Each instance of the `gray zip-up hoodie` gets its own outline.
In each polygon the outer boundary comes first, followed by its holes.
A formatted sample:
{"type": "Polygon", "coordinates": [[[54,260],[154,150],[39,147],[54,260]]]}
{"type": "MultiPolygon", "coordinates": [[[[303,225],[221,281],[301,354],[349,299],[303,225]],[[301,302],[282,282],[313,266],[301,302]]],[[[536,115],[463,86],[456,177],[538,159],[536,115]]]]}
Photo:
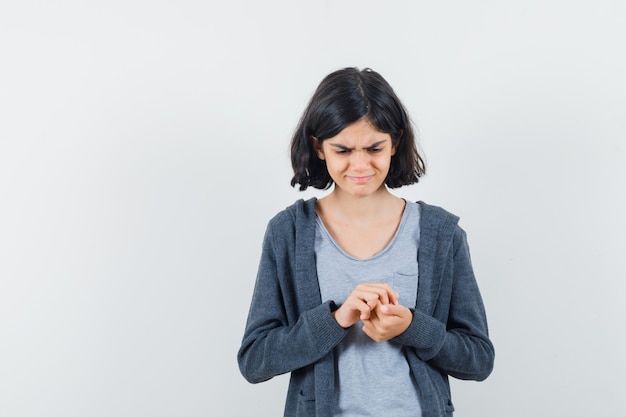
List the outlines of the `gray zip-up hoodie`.
{"type": "MultiPolygon", "coordinates": [[[[316,269],[314,249],[316,198],[300,200],[279,213],[269,222],[266,232],[255,286],[242,343],[237,358],[242,375],[251,383],[263,382],[279,374],[291,372],[284,417],[331,417],[334,405],[334,349],[348,332],[333,319],[331,312],[338,307],[331,301],[322,304],[316,269]]],[[[450,417],[454,409],[451,400],[448,375],[461,379],[483,380],[492,372],[494,360],[494,348],[489,338],[484,306],[473,272],[465,232],[459,227],[457,217],[438,207],[419,202],[421,209],[418,259],[419,277],[416,303],[412,322],[406,331],[392,340],[405,346],[408,361],[418,387],[423,417],[450,417]]]]}

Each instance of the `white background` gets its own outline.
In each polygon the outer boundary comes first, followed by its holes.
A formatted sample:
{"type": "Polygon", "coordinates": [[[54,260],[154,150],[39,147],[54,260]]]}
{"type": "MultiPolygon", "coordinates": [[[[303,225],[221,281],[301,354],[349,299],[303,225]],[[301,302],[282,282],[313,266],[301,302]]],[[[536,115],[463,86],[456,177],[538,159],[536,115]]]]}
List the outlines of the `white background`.
{"type": "Polygon", "coordinates": [[[0,417],[63,416],[281,416],[288,376],[252,386],[239,375],[236,358],[253,286],[263,233],[268,219],[296,199],[325,194],[318,191],[299,192],[289,186],[288,140],[307,101],[323,75],[345,66],[372,67],[390,82],[414,118],[430,171],[420,184],[396,191],[399,196],[442,206],[459,215],[468,235],[496,349],[496,368],[486,382],[452,382],[458,417],[618,415],[623,411],[625,361],[624,319],[626,203],[626,7],[623,1],[321,1],[4,1],[0,7],[0,417]]]}

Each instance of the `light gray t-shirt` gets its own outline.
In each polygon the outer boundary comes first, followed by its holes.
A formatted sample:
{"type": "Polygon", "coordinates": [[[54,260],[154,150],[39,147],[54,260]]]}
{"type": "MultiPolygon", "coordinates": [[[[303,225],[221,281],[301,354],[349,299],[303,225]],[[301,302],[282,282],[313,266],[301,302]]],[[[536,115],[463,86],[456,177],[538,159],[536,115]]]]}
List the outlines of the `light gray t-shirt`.
{"type": "MultiPolygon", "coordinates": [[[[402,345],[390,341],[378,343],[369,338],[362,330],[362,323],[358,322],[348,329],[348,334],[336,348],[336,398],[335,417],[364,417],[368,416],[421,417],[421,410],[414,379],[411,374],[402,345]]],[[[381,251],[372,257],[362,260],[353,257],[344,252],[330,235],[319,217],[317,223],[315,245],[316,263],[322,301],[332,300],[340,306],[358,284],[370,282],[387,282],[400,294],[399,303],[410,308],[415,308],[418,278],[417,250],[419,245],[419,204],[407,201],[399,227],[390,243],[381,251]]]]}

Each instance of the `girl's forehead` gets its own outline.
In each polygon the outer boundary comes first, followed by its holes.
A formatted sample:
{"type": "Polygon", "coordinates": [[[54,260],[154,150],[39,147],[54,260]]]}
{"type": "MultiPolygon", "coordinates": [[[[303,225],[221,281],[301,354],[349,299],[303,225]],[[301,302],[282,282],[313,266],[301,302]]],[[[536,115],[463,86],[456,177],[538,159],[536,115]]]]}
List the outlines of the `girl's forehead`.
{"type": "Polygon", "coordinates": [[[377,142],[384,141],[390,138],[389,134],[380,131],[373,126],[370,121],[360,120],[351,124],[338,133],[336,136],[329,138],[324,142],[329,141],[329,143],[342,142],[353,142],[358,143],[377,142]]]}

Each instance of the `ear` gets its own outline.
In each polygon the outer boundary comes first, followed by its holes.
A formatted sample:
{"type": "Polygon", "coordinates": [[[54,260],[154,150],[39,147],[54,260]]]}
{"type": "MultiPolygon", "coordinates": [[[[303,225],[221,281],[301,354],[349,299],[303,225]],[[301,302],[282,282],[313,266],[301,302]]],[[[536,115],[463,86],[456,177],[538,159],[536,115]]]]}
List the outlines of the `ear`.
{"type": "Polygon", "coordinates": [[[322,145],[319,140],[315,137],[311,135],[310,140],[312,145],[319,159],[323,160],[325,159],[323,150],[322,145]]]}
{"type": "Polygon", "coordinates": [[[397,150],[397,146],[399,143],[403,134],[403,130],[400,130],[398,136],[395,140],[393,138],[392,141],[392,145],[391,156],[393,156],[395,155],[397,150]]]}

